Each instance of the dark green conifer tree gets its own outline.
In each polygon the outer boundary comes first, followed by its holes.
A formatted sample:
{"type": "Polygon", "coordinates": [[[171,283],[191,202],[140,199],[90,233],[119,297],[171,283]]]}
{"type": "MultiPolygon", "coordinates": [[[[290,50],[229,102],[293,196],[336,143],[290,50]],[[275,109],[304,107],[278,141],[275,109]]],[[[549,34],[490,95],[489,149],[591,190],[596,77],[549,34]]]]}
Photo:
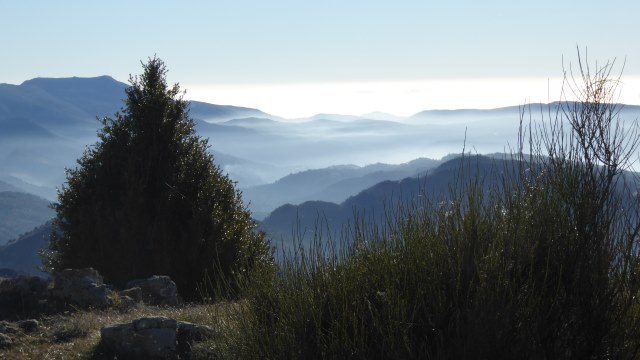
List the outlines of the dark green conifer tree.
{"type": "Polygon", "coordinates": [[[144,71],[140,77],[131,77],[124,108],[112,118],[102,118],[102,129],[98,132],[99,142],[85,150],[75,169],[67,169],[67,184],[59,191],[58,200],[54,207],[57,213],[50,249],[45,260],[50,271],[66,268],[95,267],[112,285],[123,286],[129,280],[157,274],[170,276],[176,283],[182,295],[189,299],[197,298],[197,286],[205,274],[214,271],[222,276],[270,261],[271,255],[263,234],[258,231],[231,180],[215,165],[206,140],[195,134],[194,123],[188,114],[188,106],[177,84],[169,88],[166,81],[166,66],[155,56],[143,65],[144,71]]]}

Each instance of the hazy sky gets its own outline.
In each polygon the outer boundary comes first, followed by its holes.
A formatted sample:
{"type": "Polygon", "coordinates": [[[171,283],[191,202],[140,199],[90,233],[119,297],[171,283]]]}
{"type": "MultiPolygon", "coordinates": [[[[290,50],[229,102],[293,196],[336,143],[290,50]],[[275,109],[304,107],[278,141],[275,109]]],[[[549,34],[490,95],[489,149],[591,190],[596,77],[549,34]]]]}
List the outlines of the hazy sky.
{"type": "Polygon", "coordinates": [[[588,49],[589,59],[603,61],[616,57],[620,65],[626,60],[621,101],[640,105],[640,54],[638,21],[640,1],[542,0],[526,2],[516,1],[338,0],[290,1],[268,0],[168,1],[155,0],[65,1],[4,1],[0,7],[0,30],[2,37],[0,64],[0,82],[17,84],[34,77],[98,76],[106,74],[122,81],[142,70],[139,61],[156,54],[167,63],[170,81],[180,83],[187,91],[187,97],[215,103],[254,107],[288,117],[311,115],[320,111],[358,114],[373,111],[386,111],[404,115],[430,108],[492,107],[534,101],[555,100],[563,65],[576,60],[576,46],[588,49]]]}

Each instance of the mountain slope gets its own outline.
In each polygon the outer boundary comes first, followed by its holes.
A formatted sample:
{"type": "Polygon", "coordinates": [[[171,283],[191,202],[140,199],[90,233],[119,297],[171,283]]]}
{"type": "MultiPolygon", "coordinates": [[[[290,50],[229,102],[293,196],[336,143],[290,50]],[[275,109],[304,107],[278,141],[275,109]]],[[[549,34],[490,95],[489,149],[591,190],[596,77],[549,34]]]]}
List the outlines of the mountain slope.
{"type": "Polygon", "coordinates": [[[4,191],[0,193],[0,245],[4,245],[10,240],[17,238],[21,234],[27,232],[51,219],[54,215],[54,211],[49,206],[49,201],[34,195],[18,192],[4,191]]]}
{"type": "MultiPolygon", "coordinates": [[[[64,168],[76,166],[75,160],[82,155],[83,150],[97,141],[96,132],[100,125],[97,117],[112,116],[122,108],[128,85],[107,76],[90,78],[39,78],[28,80],[19,85],[0,84],[0,179],[11,177],[23,182],[30,190],[38,188],[37,194],[41,195],[53,200],[56,193],[55,188],[61,186],[64,181],[64,168]]],[[[196,120],[199,129],[205,137],[214,135],[223,138],[231,144],[236,144],[248,137],[256,139],[262,138],[261,134],[246,128],[209,126],[204,120],[208,119],[219,120],[257,116],[264,118],[277,118],[256,109],[217,105],[192,101],[191,106],[191,114],[196,120]]],[[[266,180],[256,179],[248,181],[250,186],[272,180],[274,176],[266,176],[266,180]]],[[[240,177],[243,181],[252,177],[245,174],[252,172],[243,170],[240,177]]],[[[224,150],[217,146],[215,150],[224,150]]],[[[230,172],[232,178],[236,173],[230,172]]]]}
{"type": "Polygon", "coordinates": [[[254,118],[279,119],[278,117],[265,113],[257,109],[225,105],[216,105],[198,101],[190,101],[189,113],[193,118],[203,120],[209,122],[223,122],[235,119],[248,118],[256,117],[254,118]]]}
{"type": "Polygon", "coordinates": [[[0,247],[0,269],[10,269],[20,273],[26,273],[32,275],[44,277],[48,277],[48,275],[40,270],[42,265],[42,261],[39,255],[40,250],[47,248],[52,228],[50,222],[36,228],[17,239],[12,241],[6,245],[0,247]]]}
{"type": "Polygon", "coordinates": [[[86,78],[75,77],[69,78],[37,78],[23,82],[21,86],[38,88],[54,96],[60,100],[80,109],[94,118],[98,117],[111,116],[122,107],[125,96],[125,90],[128,86],[127,84],[120,82],[108,76],[98,76],[100,77],[86,78]]]}
{"type": "Polygon", "coordinates": [[[410,177],[396,181],[383,181],[362,191],[339,204],[315,201],[305,202],[299,205],[287,204],[276,209],[261,222],[260,226],[265,231],[278,243],[282,239],[286,245],[292,242],[292,232],[296,229],[301,233],[305,234],[304,241],[310,240],[319,222],[323,231],[328,231],[334,235],[339,235],[343,226],[353,224],[356,214],[360,220],[382,224],[385,220],[385,212],[395,209],[399,202],[407,203],[421,195],[427,196],[434,201],[440,201],[448,198],[450,185],[455,183],[462,171],[464,178],[473,178],[477,176],[486,180],[484,184],[485,188],[498,184],[498,175],[500,171],[513,165],[513,161],[497,159],[478,155],[463,158],[454,158],[427,172],[423,177],[410,177]]]}
{"type": "Polygon", "coordinates": [[[4,181],[0,181],[0,192],[10,191],[11,192],[20,192],[20,189],[17,187],[9,183],[4,181]]]}
{"type": "Polygon", "coordinates": [[[424,172],[438,165],[440,161],[425,158],[421,158],[407,163],[395,165],[387,164],[374,164],[362,167],[351,165],[332,166],[327,168],[307,170],[286,176],[271,184],[250,187],[243,190],[245,200],[250,202],[249,206],[255,217],[259,220],[261,215],[265,215],[284,204],[297,204],[314,200],[339,203],[367,188],[385,180],[397,180],[424,172]]]}

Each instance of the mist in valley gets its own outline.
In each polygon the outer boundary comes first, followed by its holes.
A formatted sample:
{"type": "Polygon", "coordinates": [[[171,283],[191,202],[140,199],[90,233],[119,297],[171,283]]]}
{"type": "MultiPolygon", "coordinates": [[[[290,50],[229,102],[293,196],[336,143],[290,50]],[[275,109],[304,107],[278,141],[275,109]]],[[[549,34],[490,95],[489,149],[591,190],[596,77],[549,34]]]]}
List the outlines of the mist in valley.
{"type": "MultiPolygon", "coordinates": [[[[487,110],[464,109],[458,110],[427,110],[408,117],[401,117],[383,113],[372,113],[361,116],[350,114],[320,114],[307,118],[287,119],[255,109],[194,102],[189,107],[199,135],[207,139],[216,162],[245,193],[246,203],[258,203],[262,200],[254,197],[253,188],[273,183],[286,176],[312,169],[322,169],[340,165],[348,165],[361,168],[373,164],[399,165],[421,158],[438,160],[449,154],[468,152],[480,154],[510,152],[517,145],[520,120],[525,126],[556,115],[557,105],[530,104],[487,110]]],[[[126,84],[105,76],[94,78],[35,79],[19,85],[0,84],[0,180],[54,202],[57,189],[64,185],[66,168],[72,168],[85,149],[97,141],[96,131],[102,126],[97,118],[111,117],[122,108],[126,84]]],[[[634,121],[640,112],[638,106],[625,106],[620,114],[623,119],[634,121]]]]}
{"type": "MultiPolygon", "coordinates": [[[[447,154],[461,152],[464,147],[480,153],[502,151],[516,140],[519,116],[517,107],[498,111],[424,112],[405,118],[384,114],[372,114],[373,119],[363,116],[323,114],[303,119],[286,119],[254,109],[221,106],[194,102],[190,114],[196,121],[199,135],[208,139],[217,163],[242,189],[273,182],[286,175],[310,169],[316,169],[339,165],[363,166],[377,163],[400,164],[419,158],[439,159],[447,154]]],[[[2,129],[0,147],[0,180],[34,191],[50,200],[55,200],[55,190],[64,184],[64,168],[73,167],[85,148],[93,145],[97,141],[96,132],[101,126],[97,118],[111,116],[121,108],[125,85],[110,78],[35,79],[18,86],[5,84],[0,86],[0,116],[2,129]]]]}
{"type": "MultiPolygon", "coordinates": [[[[542,122],[553,118],[563,110],[558,103],[517,105],[494,109],[426,110],[407,117],[377,112],[364,115],[322,113],[306,118],[288,119],[256,109],[191,101],[189,114],[194,119],[198,135],[207,139],[216,164],[234,181],[252,215],[276,242],[290,239],[292,230],[303,218],[304,231],[311,234],[318,219],[333,220],[331,227],[335,230],[353,218],[354,209],[382,210],[379,205],[395,192],[417,192],[416,182],[406,179],[428,179],[434,183],[429,191],[442,187],[454,174],[438,168],[453,158],[451,154],[502,154],[516,151],[521,123],[525,135],[542,122]]],[[[104,76],[95,78],[34,79],[19,85],[0,84],[0,188],[4,191],[28,193],[55,202],[57,192],[65,183],[65,169],[76,167],[76,160],[96,143],[101,118],[114,116],[121,108],[127,85],[104,76]]],[[[639,106],[622,106],[619,115],[623,121],[636,121],[640,114],[639,106]]],[[[22,211],[44,214],[41,202],[34,202],[34,207],[22,211]]],[[[18,227],[20,231],[8,231],[5,241],[28,229],[18,227]]]]}

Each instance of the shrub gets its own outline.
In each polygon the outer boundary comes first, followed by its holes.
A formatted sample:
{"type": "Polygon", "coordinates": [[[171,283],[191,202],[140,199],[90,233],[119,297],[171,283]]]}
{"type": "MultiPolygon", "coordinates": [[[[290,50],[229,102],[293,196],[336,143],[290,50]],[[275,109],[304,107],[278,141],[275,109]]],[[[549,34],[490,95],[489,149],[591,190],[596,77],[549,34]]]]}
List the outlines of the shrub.
{"type": "Polygon", "coordinates": [[[54,224],[58,231],[53,232],[47,266],[50,271],[66,268],[94,267],[103,275],[106,282],[123,287],[128,280],[150,276],[154,274],[169,275],[176,283],[181,294],[188,299],[198,298],[197,286],[208,271],[226,276],[236,271],[249,269],[256,264],[270,261],[269,248],[262,233],[258,232],[230,179],[215,165],[206,140],[196,136],[193,121],[188,115],[187,102],[182,99],[179,85],[169,87],[166,82],[166,68],[161,60],[155,57],[143,64],[144,72],[140,77],[131,77],[124,109],[114,117],[101,119],[103,127],[98,133],[99,142],[85,150],[75,169],[68,169],[66,185],[59,191],[54,224]]]}
{"type": "Polygon", "coordinates": [[[638,145],[637,125],[618,126],[617,107],[610,101],[618,83],[609,76],[614,63],[607,63],[592,73],[580,63],[583,87],[578,89],[579,102],[562,101],[541,123],[530,123],[528,137],[521,125],[521,143],[508,168],[495,168],[500,180],[487,187],[482,177],[465,179],[474,158],[467,158],[447,200],[422,197],[392,210],[386,225],[355,225],[341,249],[318,233],[313,247],[286,256],[276,274],[269,274],[247,289],[247,299],[233,351],[241,356],[268,358],[575,358],[637,358],[640,345],[638,229],[638,204],[626,187],[624,169],[638,145]],[[532,155],[526,157],[522,150],[528,139],[532,155]]]}

